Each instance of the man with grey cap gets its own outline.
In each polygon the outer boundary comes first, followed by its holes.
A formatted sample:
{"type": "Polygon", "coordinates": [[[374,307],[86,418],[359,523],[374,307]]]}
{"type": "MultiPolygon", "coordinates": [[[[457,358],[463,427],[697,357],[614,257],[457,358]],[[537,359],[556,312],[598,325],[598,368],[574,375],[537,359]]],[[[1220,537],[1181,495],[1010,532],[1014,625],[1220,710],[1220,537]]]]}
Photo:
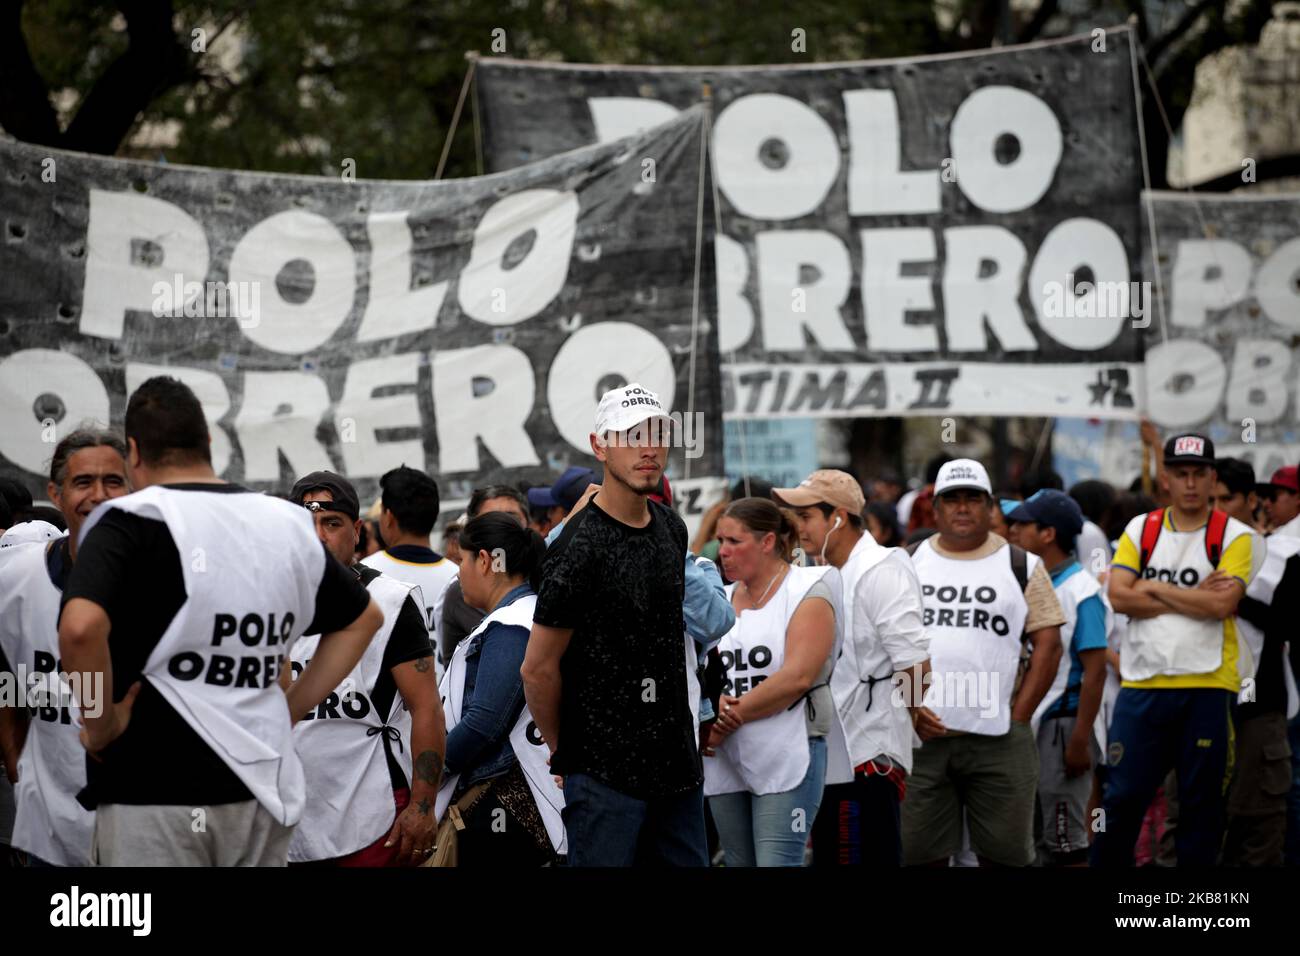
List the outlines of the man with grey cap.
{"type": "Polygon", "coordinates": [[[587,505],[571,517],[546,557],[522,673],[527,702],[539,731],[551,750],[551,769],[563,778],[569,861],[573,866],[627,866],[642,860],[684,866],[707,866],[701,761],[688,694],[687,663],[683,648],[686,527],[671,508],[649,499],[660,487],[667,459],[670,419],[655,392],[634,383],[608,391],[600,400],[590,443],[593,455],[604,464],[603,484],[587,505]]]}
{"type": "Polygon", "coordinates": [[[961,848],[963,812],[969,829],[972,847],[984,865],[1027,866],[1034,861],[1033,826],[1039,755],[1029,721],[1056,674],[1061,653],[1060,627],[1065,619],[1043,561],[990,531],[994,501],[988,474],[978,461],[960,458],[942,464],[935,483],[934,508],[938,533],[912,547],[912,561],[921,585],[932,670],[922,706],[914,712],[920,741],[902,812],[904,861],[909,865],[944,865],[961,848]]]}
{"type": "MultiPolygon", "coordinates": [[[[400,866],[423,862],[433,849],[437,823],[433,811],[441,776],[446,734],[420,588],[353,561],[361,523],[358,496],[349,480],[330,471],[317,471],[297,480],[289,498],[312,513],[317,536],[338,561],[351,569],[383,613],[385,621],[356,665],[337,687],[294,727],[294,742],[306,776],[308,798],[289,848],[289,862],[352,866],[400,866]]],[[[309,664],[321,638],[310,634],[295,642],[290,655],[294,680],[309,664]]],[[[289,685],[289,670],[282,672],[282,685],[289,685]]]]}
{"type": "Polygon", "coordinates": [[[848,783],[828,784],[813,829],[813,861],[816,866],[841,865],[900,866],[901,858],[900,803],[912,764],[913,730],[908,708],[920,707],[920,699],[895,701],[890,688],[897,682],[903,692],[920,685],[929,670],[929,639],[922,625],[923,609],[920,583],[905,550],[880,547],[864,529],[865,498],[856,479],[842,471],[827,469],[814,472],[796,488],[773,490],[774,499],[794,509],[802,549],[839,569],[843,582],[845,635],[842,653],[831,674],[830,689],[845,735],[854,780],[848,783]]]}

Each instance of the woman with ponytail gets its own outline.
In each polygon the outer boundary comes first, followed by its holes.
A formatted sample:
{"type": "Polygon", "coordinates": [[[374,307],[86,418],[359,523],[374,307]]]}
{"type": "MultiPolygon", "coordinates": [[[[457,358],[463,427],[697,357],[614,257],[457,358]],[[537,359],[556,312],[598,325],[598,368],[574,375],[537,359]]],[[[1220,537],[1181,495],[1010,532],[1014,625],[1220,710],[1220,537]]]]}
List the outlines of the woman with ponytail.
{"type": "Polygon", "coordinates": [[[745,498],[732,503],[718,522],[721,564],[732,583],[727,589],[738,621],[718,646],[725,671],[724,690],[705,753],[705,791],[728,866],[801,866],[805,845],[821,800],[827,769],[827,737],[837,716],[828,685],[839,648],[843,619],[838,571],[832,566],[800,567],[790,564],[798,533],[788,516],[769,499],[745,498]]]}
{"type": "Polygon", "coordinates": [[[546,548],[540,536],[507,513],[490,512],[470,520],[460,532],[459,580],[465,602],[487,614],[481,624],[457,646],[443,679],[442,691],[448,723],[446,777],[437,805],[440,819],[453,800],[466,827],[456,834],[458,867],[540,866],[556,859],[547,817],[559,811],[549,804],[561,798],[544,764],[547,750],[527,714],[520,671],[526,649],[536,598],[535,589],[546,548]]]}

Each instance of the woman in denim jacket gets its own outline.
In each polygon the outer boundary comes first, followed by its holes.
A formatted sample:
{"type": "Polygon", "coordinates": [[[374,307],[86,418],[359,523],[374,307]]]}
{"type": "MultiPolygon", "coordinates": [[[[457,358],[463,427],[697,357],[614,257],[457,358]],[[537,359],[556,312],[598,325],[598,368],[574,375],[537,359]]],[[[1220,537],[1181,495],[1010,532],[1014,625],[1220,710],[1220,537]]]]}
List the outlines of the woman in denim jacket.
{"type": "MultiPolygon", "coordinates": [[[[475,784],[490,781],[489,787],[464,816],[466,827],[458,836],[459,867],[541,866],[554,861],[553,848],[509,738],[525,704],[520,672],[530,631],[528,627],[488,620],[466,638],[465,678],[460,720],[447,736],[446,773],[459,775],[453,800],[475,784]]],[[[546,548],[541,537],[505,513],[486,513],[470,521],[461,532],[459,578],[465,602],[489,614],[532,596],[546,548]]]]}

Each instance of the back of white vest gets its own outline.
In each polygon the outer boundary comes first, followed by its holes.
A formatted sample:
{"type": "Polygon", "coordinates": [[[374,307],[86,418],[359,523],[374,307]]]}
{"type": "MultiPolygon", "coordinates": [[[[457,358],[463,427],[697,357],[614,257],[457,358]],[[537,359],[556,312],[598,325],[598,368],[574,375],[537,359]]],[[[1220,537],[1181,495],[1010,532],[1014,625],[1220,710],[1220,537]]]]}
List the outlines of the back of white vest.
{"type": "Polygon", "coordinates": [[[296,825],[304,803],[303,770],[293,746],[288,708],[276,680],[290,648],[314,617],[316,591],[323,576],[326,556],[307,511],[282,500],[252,492],[178,490],[155,486],[102,504],[83,525],[81,541],[110,508],[165,522],[179,554],[187,598],[146,661],[142,675],[282,825],[296,825]]]}
{"type": "Polygon", "coordinates": [[[380,551],[363,559],[362,563],[379,571],[386,576],[418,587],[423,595],[424,603],[423,608],[426,624],[434,651],[436,672],[440,681],[442,676],[442,667],[437,663],[442,612],[446,589],[458,574],[458,565],[445,558],[435,563],[427,564],[404,561],[393,557],[386,551],[380,551]]]}
{"type": "MultiPolygon", "coordinates": [[[[379,711],[374,692],[383,672],[383,661],[393,629],[408,596],[422,606],[419,589],[381,574],[369,581],[368,591],[384,615],[384,621],[357,665],[330,696],[294,726],[294,742],[303,766],[306,783],[306,805],[289,847],[290,862],[318,861],[346,856],[372,844],[391,829],[396,811],[387,754],[391,751],[409,781],[411,774],[411,714],[397,693],[385,714],[379,711]]],[[[319,645],[320,635],[307,635],[294,644],[291,655],[295,678],[306,667],[319,645]]]]}
{"type": "Polygon", "coordinates": [[[79,739],[79,710],[72,689],[56,675],[60,669],[57,625],[62,594],[48,577],[45,543],[30,543],[0,549],[0,647],[19,681],[20,702],[35,705],[18,765],[19,778],[13,789],[17,807],[11,844],[52,864],[63,866],[87,866],[95,817],[75,800],[76,794],[86,786],[85,751],[79,739]]]}

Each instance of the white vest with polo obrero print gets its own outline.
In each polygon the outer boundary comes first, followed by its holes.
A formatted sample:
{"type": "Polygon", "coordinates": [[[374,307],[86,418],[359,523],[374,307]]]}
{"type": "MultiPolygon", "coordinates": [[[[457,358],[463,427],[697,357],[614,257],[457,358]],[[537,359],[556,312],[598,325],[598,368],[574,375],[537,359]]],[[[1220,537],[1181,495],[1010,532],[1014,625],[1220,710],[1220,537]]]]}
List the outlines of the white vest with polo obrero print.
{"type": "MultiPolygon", "coordinates": [[[[780,713],[742,724],[716,748],[716,756],[703,758],[705,796],[745,791],[757,795],[785,792],[797,787],[807,774],[810,758],[805,698],[780,713]]],[[[792,617],[812,586],[824,578],[831,591],[836,624],[831,660],[838,659],[843,641],[841,580],[838,570],[830,566],[800,567],[791,565],[779,589],[763,607],[746,609],[737,615],[736,623],[717,646],[725,669],[724,694],[740,697],[779,671],[784,663],[787,630],[792,617]]],[[[827,740],[827,783],[847,782],[841,770],[849,765],[839,713],[833,713],[827,740]]],[[[725,588],[729,600],[737,587],[733,583],[725,588]]]]}
{"type": "MultiPolygon", "coordinates": [[[[568,852],[562,814],[564,803],[563,793],[557,785],[549,767],[550,750],[538,731],[526,703],[509,736],[510,744],[524,774],[534,801],[556,854],[568,852]]],[[[494,610],[456,647],[440,686],[447,732],[451,732],[461,719],[466,677],[466,658],[491,623],[531,628],[537,599],[536,594],[529,594],[494,610]]],[[[451,801],[461,774],[457,773],[445,777],[437,797],[436,816],[441,821],[451,801]]]]}
{"type": "MultiPolygon", "coordinates": [[[[1010,731],[1010,703],[1018,672],[1028,605],[1010,562],[1009,544],[982,558],[967,560],[947,558],[934,551],[932,538],[921,542],[911,558],[921,584],[925,625],[930,637],[931,682],[922,700],[948,729],[997,736],[1010,731]]],[[[1042,561],[1026,552],[1026,581],[1042,561]]]]}
{"type": "MultiPolygon", "coordinates": [[[[304,768],[308,800],[289,847],[290,862],[307,862],[338,858],[368,847],[390,830],[396,814],[387,754],[391,752],[410,781],[412,716],[396,690],[386,715],[379,712],[375,696],[389,639],[408,596],[423,608],[419,589],[378,573],[366,586],[385,618],[358,664],[338,688],[294,726],[294,742],[304,768]]],[[[293,645],[291,657],[295,681],[314,655],[321,635],[307,635],[293,645]]]]}
{"type": "Polygon", "coordinates": [[[153,487],[100,504],[83,525],[80,542],[110,508],[165,522],[178,551],[186,598],[145,663],[141,674],[282,826],[296,825],[305,803],[303,770],[293,744],[289,712],[277,679],[290,647],[314,618],[316,592],[324,573],[326,555],[307,510],[259,493],[210,492],[153,487]],[[251,561],[248,555],[263,555],[267,560],[251,561]]]}
{"type": "Polygon", "coordinates": [[[19,777],[13,788],[16,808],[11,845],[59,867],[89,865],[95,813],[85,810],[74,797],[86,784],[86,754],[80,740],[80,711],[71,687],[59,677],[58,623],[62,594],[48,575],[46,544],[34,542],[0,549],[0,647],[16,675],[27,678],[16,688],[25,702],[47,706],[34,706],[17,768],[19,777]],[[35,688],[40,697],[25,696],[35,688]]]}
{"type": "MultiPolygon", "coordinates": [[[[1158,675],[1208,674],[1216,671],[1222,666],[1226,633],[1224,621],[1167,612],[1150,618],[1130,618],[1120,653],[1121,676],[1125,682],[1143,681],[1158,675]]],[[[1194,588],[1216,570],[1206,551],[1206,524],[1191,531],[1182,532],[1164,526],[1144,567],[1131,569],[1143,579],[1154,579],[1186,588],[1194,588]]],[[[1256,534],[1247,525],[1228,516],[1224,531],[1221,555],[1241,536],[1256,534]]],[[[1143,529],[1147,514],[1134,517],[1124,532],[1140,553],[1143,529]]],[[[1264,559],[1262,549],[1252,548],[1255,572],[1264,559]]],[[[1165,520],[1168,524],[1172,518],[1167,511],[1165,520]]]]}

